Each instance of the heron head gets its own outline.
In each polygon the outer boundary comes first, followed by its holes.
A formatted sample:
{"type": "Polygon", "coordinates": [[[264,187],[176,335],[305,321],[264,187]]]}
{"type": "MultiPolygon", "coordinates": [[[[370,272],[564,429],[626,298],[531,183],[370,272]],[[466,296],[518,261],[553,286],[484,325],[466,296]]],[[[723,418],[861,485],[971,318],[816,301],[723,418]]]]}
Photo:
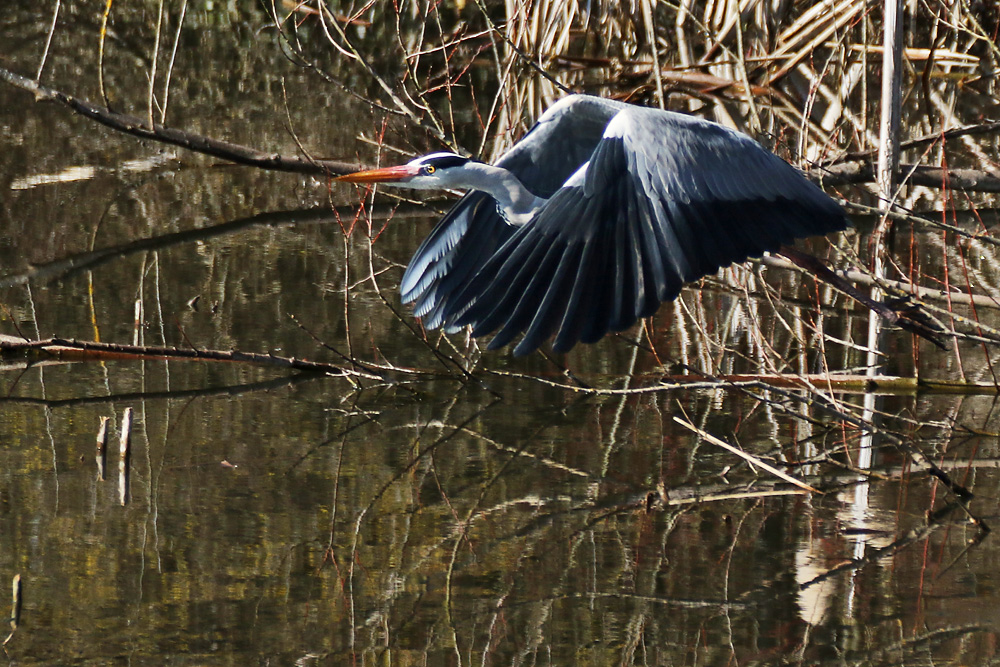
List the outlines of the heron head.
{"type": "Polygon", "coordinates": [[[459,180],[464,171],[464,167],[472,161],[468,158],[453,153],[441,152],[420,157],[406,164],[392,167],[361,171],[336,177],[336,181],[355,183],[378,183],[416,189],[438,189],[452,187],[460,187],[463,183],[459,180]]]}

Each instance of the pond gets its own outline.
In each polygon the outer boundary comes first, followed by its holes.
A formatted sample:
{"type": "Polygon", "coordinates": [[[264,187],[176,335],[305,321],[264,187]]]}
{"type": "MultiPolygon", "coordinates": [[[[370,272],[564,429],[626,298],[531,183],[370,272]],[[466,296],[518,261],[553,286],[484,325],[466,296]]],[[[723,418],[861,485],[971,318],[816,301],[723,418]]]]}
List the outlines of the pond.
{"type": "MultiPolygon", "coordinates": [[[[863,391],[868,313],[801,271],[751,262],[697,282],[639,326],[564,354],[485,351],[485,342],[423,329],[396,292],[408,258],[454,199],[442,193],[373,193],[314,176],[234,166],[175,146],[130,137],[0,82],[0,334],[313,360],[340,369],[324,374],[267,363],[80,355],[5,357],[0,398],[0,578],[17,592],[4,649],[11,664],[465,664],[833,665],[993,664],[1000,630],[997,523],[1000,475],[996,285],[1000,284],[995,194],[911,186],[900,204],[932,221],[896,223],[890,261],[909,278],[939,291],[954,285],[953,301],[926,301],[933,314],[960,334],[947,352],[890,327],[880,359],[887,377],[876,393],[863,391]],[[126,408],[131,410],[129,487],[122,503],[118,448],[126,408]],[[95,444],[103,417],[110,433],[103,475],[95,444]]],[[[150,78],[167,125],[280,154],[384,165],[448,146],[489,159],[519,136],[559,92],[548,76],[574,89],[654,104],[659,85],[671,107],[723,121],[759,136],[783,156],[818,162],[857,149],[877,122],[864,107],[837,110],[830,86],[851,79],[847,102],[878,95],[877,62],[853,60],[852,40],[880,34],[877,16],[844,27],[842,49],[820,44],[778,79],[779,68],[743,71],[762,92],[748,104],[740,75],[719,87],[737,39],[761,45],[808,13],[802,4],[767,31],[746,14],[740,36],[723,15],[685,19],[676,9],[653,3],[649,22],[612,4],[508,3],[522,12],[477,3],[343,5],[321,23],[313,6],[146,1],[113,7],[100,62],[101,11],[78,2],[49,6],[14,0],[1,24],[0,67],[33,78],[44,58],[43,84],[145,119],[150,78]],[[670,48],[657,52],[668,78],[655,80],[645,24],[670,48]],[[809,103],[815,123],[801,132],[789,110],[809,103]],[[684,47],[713,65],[693,71],[678,38],[706,41],[684,47]]],[[[925,119],[948,107],[933,130],[996,116],[995,54],[980,41],[942,32],[938,62],[908,74],[907,137],[926,134],[925,119]]],[[[850,232],[800,243],[841,268],[865,268],[872,217],[856,214],[850,232]]],[[[944,166],[989,170],[997,133],[964,138],[944,166]]],[[[869,187],[853,184],[826,190],[860,204],[878,204],[869,187]]],[[[908,46],[925,47],[927,37],[914,28],[908,46]]]]}

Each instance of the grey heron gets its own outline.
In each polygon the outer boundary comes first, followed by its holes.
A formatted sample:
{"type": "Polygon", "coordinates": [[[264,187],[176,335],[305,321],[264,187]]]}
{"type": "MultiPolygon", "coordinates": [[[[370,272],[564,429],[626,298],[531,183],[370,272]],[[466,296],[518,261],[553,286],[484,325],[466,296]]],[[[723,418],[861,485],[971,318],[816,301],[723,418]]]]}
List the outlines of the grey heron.
{"type": "Polygon", "coordinates": [[[475,337],[497,331],[488,348],[497,349],[523,334],[513,354],[529,354],[554,334],[553,350],[566,352],[578,342],[594,343],[610,331],[622,331],[676,297],[683,286],[728,265],[778,250],[797,239],[844,230],[848,222],[841,207],[797,170],[747,136],[707,120],[587,95],[570,95],[551,106],[524,137],[491,166],[453,153],[433,153],[403,165],[342,175],[335,180],[354,183],[378,182],[414,189],[456,188],[469,190],[443,217],[413,256],[400,284],[402,302],[411,303],[426,327],[454,331],[470,325],[475,337]]]}

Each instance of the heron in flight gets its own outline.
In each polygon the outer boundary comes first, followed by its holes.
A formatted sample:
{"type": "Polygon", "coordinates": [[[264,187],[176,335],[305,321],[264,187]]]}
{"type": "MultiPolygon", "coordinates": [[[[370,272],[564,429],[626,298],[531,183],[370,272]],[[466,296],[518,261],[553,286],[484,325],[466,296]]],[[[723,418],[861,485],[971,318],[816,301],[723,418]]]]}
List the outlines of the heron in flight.
{"type": "MultiPolygon", "coordinates": [[[[528,354],[554,334],[553,350],[566,352],[578,342],[594,343],[609,332],[624,330],[678,295],[683,286],[728,265],[781,250],[796,239],[843,230],[848,223],[842,208],[798,171],[747,136],[710,121],[587,95],[570,95],[550,107],[524,137],[491,166],[453,153],[433,153],[402,165],[347,174],[335,180],[354,183],[381,183],[415,189],[455,188],[469,190],[440,221],[414,254],[399,286],[403,303],[414,303],[414,313],[429,327],[455,331],[469,325],[476,337],[496,331],[488,349],[497,349],[522,334],[513,354],[528,354]]],[[[802,255],[786,248],[793,262],[802,255]]]]}

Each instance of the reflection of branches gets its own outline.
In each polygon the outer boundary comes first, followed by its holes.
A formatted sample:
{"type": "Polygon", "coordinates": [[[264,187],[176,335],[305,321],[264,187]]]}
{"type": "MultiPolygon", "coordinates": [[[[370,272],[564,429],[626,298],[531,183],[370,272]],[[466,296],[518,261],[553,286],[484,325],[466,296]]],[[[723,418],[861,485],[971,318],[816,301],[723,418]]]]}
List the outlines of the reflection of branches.
{"type": "MultiPolygon", "coordinates": [[[[469,542],[469,532],[473,523],[488,516],[487,512],[482,508],[487,492],[494,487],[517,460],[521,451],[526,449],[544,432],[549,428],[551,424],[545,423],[535,429],[531,435],[522,439],[518,447],[489,478],[482,485],[477,495],[471,504],[464,518],[460,519],[456,516],[455,535],[447,565],[446,582],[446,612],[449,625],[455,631],[455,622],[453,596],[454,579],[460,546],[464,540],[469,542]]],[[[528,502],[535,501],[531,497],[528,502]]]]}
{"type": "MultiPolygon", "coordinates": [[[[341,442],[341,449],[339,453],[337,466],[339,470],[343,461],[343,446],[349,434],[358,429],[375,422],[376,418],[372,415],[365,414],[363,419],[349,425],[333,436],[317,443],[303,453],[285,470],[284,474],[288,475],[320,450],[337,442],[341,442]]],[[[331,525],[336,523],[337,498],[340,476],[339,472],[334,477],[334,491],[333,495],[331,525]]],[[[348,418],[356,416],[352,411],[348,418]]],[[[332,533],[330,546],[332,548],[332,533]]],[[[356,393],[355,400],[359,397],[356,393]]]]}
{"type": "MultiPolygon", "coordinates": [[[[859,569],[868,564],[880,561],[892,556],[914,543],[928,538],[933,532],[950,524],[944,523],[942,519],[956,510],[964,509],[960,502],[952,502],[936,511],[930,516],[927,524],[921,527],[910,530],[905,535],[882,547],[870,549],[863,557],[845,562],[799,585],[799,590],[805,590],[841,574],[859,569]]],[[[743,598],[752,598],[766,592],[762,589],[758,589],[744,595],[743,598]]],[[[985,537],[986,533],[981,531],[976,541],[977,543],[985,537]]]]}
{"type": "Polygon", "coordinates": [[[935,646],[954,639],[962,638],[979,633],[992,633],[994,628],[984,625],[964,625],[955,627],[947,627],[925,632],[902,641],[878,649],[866,656],[865,664],[872,664],[869,660],[878,659],[889,662],[883,664],[895,665],[904,664],[933,664],[937,661],[932,657],[925,656],[924,660],[915,661],[914,653],[919,650],[929,650],[935,646]]]}
{"type": "Polygon", "coordinates": [[[527,451],[526,446],[513,447],[488,437],[484,434],[467,426],[450,426],[471,436],[495,449],[512,455],[516,458],[521,457],[537,462],[556,471],[583,478],[590,478],[591,474],[583,470],[565,464],[556,460],[527,451]]]}
{"type": "Polygon", "coordinates": [[[747,461],[753,467],[760,467],[783,480],[811,493],[820,493],[820,491],[776,468],[756,457],[740,449],[729,444],[709,433],[697,427],[686,418],[682,419],[675,415],[673,421],[694,432],[709,442],[723,448],[747,461]]]}
{"type": "MultiPolygon", "coordinates": [[[[0,287],[7,287],[38,281],[52,281],[62,279],[79,272],[95,268],[110,261],[146,251],[155,250],[232,234],[249,228],[304,224],[328,223],[337,220],[339,216],[354,210],[354,206],[331,209],[327,206],[309,209],[288,211],[268,212],[234,220],[212,226],[148,237],[117,245],[72,255],[46,263],[35,265],[24,271],[0,277],[0,287]]],[[[401,217],[407,210],[397,209],[397,217],[401,217]]]]}
{"type": "Polygon", "coordinates": [[[671,607],[687,609],[747,609],[762,603],[756,602],[750,603],[742,601],[719,599],[680,598],[619,592],[610,593],[589,592],[551,596],[536,600],[526,600],[514,603],[504,604],[505,608],[512,609],[525,605],[529,605],[556,600],[573,599],[588,601],[611,598],[618,600],[626,600],[649,603],[671,607]]]}
{"type": "MultiPolygon", "coordinates": [[[[863,431],[876,435],[908,455],[917,468],[925,471],[939,481],[962,501],[967,502],[975,496],[964,487],[955,481],[943,470],[927,457],[914,445],[904,438],[891,433],[856,415],[848,412],[820,391],[814,391],[802,398],[777,388],[772,388],[768,390],[791,404],[806,401],[810,407],[821,410],[863,431]]],[[[777,408],[788,411],[797,417],[783,402],[776,401],[768,396],[744,389],[748,395],[777,408]]],[[[975,520],[980,528],[989,531],[988,527],[980,520],[975,520]]]]}
{"type": "MultiPolygon", "coordinates": [[[[390,479],[383,483],[372,495],[367,505],[359,511],[355,524],[355,540],[359,537],[360,528],[368,514],[390,488],[434,450],[447,442],[456,436],[470,424],[480,418],[482,414],[498,401],[494,402],[480,408],[472,415],[443,435],[437,438],[431,443],[419,449],[404,467],[390,479]]],[[[352,549],[356,551],[357,542],[352,549]]]]}
{"type": "MultiPolygon", "coordinates": [[[[850,411],[848,406],[833,400],[817,388],[805,382],[803,388],[808,390],[802,395],[760,382],[735,383],[722,382],[713,386],[738,390],[765,405],[790,415],[793,419],[803,419],[803,415],[795,410],[794,406],[801,405],[827,413],[833,417],[862,431],[876,434],[888,444],[905,453],[917,469],[922,470],[939,481],[962,501],[962,507],[968,512],[965,504],[973,498],[973,493],[957,482],[943,469],[921,452],[919,448],[904,436],[895,434],[868,421],[850,411]]],[[[989,531],[988,524],[970,513],[970,517],[982,531],[989,531]]],[[[561,387],[582,393],[613,393],[593,390],[586,390],[566,385],[561,387]]],[[[656,386],[645,388],[636,388],[635,393],[641,393],[643,389],[656,390],[656,386]]],[[[667,386],[660,386],[659,391],[667,390],[667,386]]]]}
{"type": "Polygon", "coordinates": [[[308,210],[264,213],[208,227],[148,237],[122,244],[76,254],[42,264],[36,265],[25,271],[0,277],[0,287],[7,287],[38,281],[52,281],[62,279],[82,271],[95,268],[112,260],[147,251],[161,249],[181,244],[204,240],[233,233],[256,226],[272,226],[308,222],[327,222],[333,220],[335,215],[327,206],[308,210]]]}

